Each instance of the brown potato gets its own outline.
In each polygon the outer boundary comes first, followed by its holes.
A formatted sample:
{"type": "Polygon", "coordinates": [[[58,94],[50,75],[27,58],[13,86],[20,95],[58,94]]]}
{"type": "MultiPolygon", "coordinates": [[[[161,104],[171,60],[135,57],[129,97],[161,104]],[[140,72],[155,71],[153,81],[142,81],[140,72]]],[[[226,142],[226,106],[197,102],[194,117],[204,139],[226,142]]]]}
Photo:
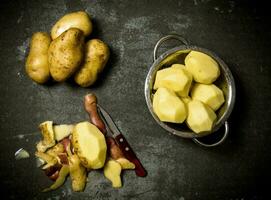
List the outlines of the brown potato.
{"type": "Polygon", "coordinates": [[[83,55],[84,47],[84,35],[82,31],[76,28],[71,28],[66,31],[53,41],[50,45],[48,52],[48,56],[50,71],[51,75],[53,79],[59,82],[62,82],[69,78],[80,66],[81,63],[83,59],[84,53],[83,55]]]}
{"type": "Polygon", "coordinates": [[[30,45],[30,49],[29,54],[26,60],[25,68],[26,72],[31,79],[36,82],[40,84],[45,83],[50,77],[49,67],[48,60],[48,56],[47,54],[49,46],[51,42],[51,38],[50,38],[49,34],[42,32],[38,32],[33,34],[30,45]]]}
{"type": "Polygon", "coordinates": [[[85,58],[81,67],[79,71],[77,71],[74,78],[76,83],[81,86],[83,87],[87,87],[93,84],[97,79],[98,75],[104,68],[109,58],[110,52],[108,47],[105,43],[98,39],[92,39],[87,42],[85,48],[85,58]]]}
{"type": "Polygon", "coordinates": [[[70,28],[77,28],[83,31],[84,35],[87,36],[92,32],[92,23],[89,16],[86,12],[82,11],[77,11],[79,12],[75,12],[69,13],[60,18],[52,28],[51,32],[51,36],[53,40],[55,39],[64,32],[70,28]]]}

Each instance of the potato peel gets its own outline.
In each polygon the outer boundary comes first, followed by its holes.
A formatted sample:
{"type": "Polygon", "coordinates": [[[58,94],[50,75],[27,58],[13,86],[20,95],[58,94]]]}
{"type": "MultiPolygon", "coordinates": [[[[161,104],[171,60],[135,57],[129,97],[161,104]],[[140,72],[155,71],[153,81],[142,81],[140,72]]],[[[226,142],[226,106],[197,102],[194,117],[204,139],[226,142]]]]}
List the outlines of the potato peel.
{"type": "Polygon", "coordinates": [[[43,135],[43,140],[38,143],[36,147],[39,152],[44,152],[49,148],[54,146],[55,145],[55,141],[53,127],[53,121],[45,121],[39,125],[39,127],[41,131],[42,137],[43,135]]]}
{"type": "Polygon", "coordinates": [[[60,170],[58,178],[56,180],[53,185],[52,185],[48,188],[45,189],[41,192],[46,192],[57,189],[58,188],[63,185],[65,181],[67,176],[69,173],[69,166],[67,165],[63,165],[63,166],[60,170]]]}

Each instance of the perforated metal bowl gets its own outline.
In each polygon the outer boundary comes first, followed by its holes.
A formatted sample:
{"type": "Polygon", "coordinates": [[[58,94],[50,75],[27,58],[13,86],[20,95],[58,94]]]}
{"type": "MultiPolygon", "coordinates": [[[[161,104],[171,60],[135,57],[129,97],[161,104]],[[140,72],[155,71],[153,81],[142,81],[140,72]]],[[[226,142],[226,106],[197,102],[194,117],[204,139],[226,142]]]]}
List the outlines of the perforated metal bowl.
{"type": "Polygon", "coordinates": [[[154,61],[148,73],[145,83],[145,95],[147,106],[153,117],[159,125],[169,132],[175,135],[185,138],[191,138],[195,142],[206,147],[216,146],[222,143],[226,138],[228,134],[229,130],[229,125],[227,120],[231,113],[234,105],[236,91],[235,86],[234,79],[231,72],[225,62],[221,59],[213,52],[204,48],[192,45],[188,45],[187,41],[179,35],[168,35],[161,38],[156,44],[154,50],[154,61]],[[198,51],[208,55],[212,57],[219,65],[221,74],[214,84],[218,86],[224,92],[225,101],[221,108],[216,112],[217,116],[217,120],[212,130],[208,132],[197,134],[190,130],[185,124],[168,123],[160,121],[156,114],[154,113],[152,103],[153,93],[154,95],[153,85],[155,80],[156,72],[160,69],[168,67],[175,63],[183,63],[185,56],[192,50],[198,51]],[[210,144],[203,143],[203,142],[198,140],[197,138],[205,136],[215,132],[224,125],[225,127],[224,134],[222,138],[214,143],[210,144]],[[157,56],[157,50],[162,43],[171,39],[175,39],[181,41],[183,45],[178,46],[167,51],[158,57],[157,56]]]}

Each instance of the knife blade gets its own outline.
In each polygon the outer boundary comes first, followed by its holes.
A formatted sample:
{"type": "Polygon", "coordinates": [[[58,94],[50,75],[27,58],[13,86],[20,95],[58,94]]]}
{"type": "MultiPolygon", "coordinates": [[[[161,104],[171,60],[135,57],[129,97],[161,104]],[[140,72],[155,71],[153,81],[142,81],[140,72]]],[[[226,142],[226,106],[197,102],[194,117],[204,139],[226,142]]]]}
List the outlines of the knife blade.
{"type": "Polygon", "coordinates": [[[123,153],[126,158],[131,162],[135,164],[135,172],[137,176],[143,177],[147,175],[147,171],[146,171],[129,144],[125,138],[121,133],[111,117],[99,104],[97,104],[98,110],[100,114],[100,115],[104,121],[108,130],[107,131],[115,140],[117,144],[123,153]]]}

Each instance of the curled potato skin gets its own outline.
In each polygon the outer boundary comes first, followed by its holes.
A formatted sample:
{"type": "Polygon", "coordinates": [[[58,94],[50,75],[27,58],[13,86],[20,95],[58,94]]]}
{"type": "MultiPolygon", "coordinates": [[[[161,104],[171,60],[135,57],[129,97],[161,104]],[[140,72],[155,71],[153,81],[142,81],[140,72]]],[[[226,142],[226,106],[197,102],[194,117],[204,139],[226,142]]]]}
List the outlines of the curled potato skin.
{"type": "Polygon", "coordinates": [[[79,85],[83,87],[88,87],[92,85],[97,79],[98,75],[104,68],[109,58],[110,54],[110,52],[108,46],[102,41],[98,39],[92,39],[87,42],[85,46],[85,57],[83,63],[80,68],[76,73],[74,77],[75,82],[79,85]]]}
{"type": "Polygon", "coordinates": [[[90,93],[86,95],[85,94],[84,101],[84,107],[86,111],[89,115],[91,123],[92,123],[97,127],[98,127],[100,131],[104,134],[106,134],[106,127],[103,121],[100,117],[97,110],[97,98],[95,94],[94,93],[90,93]]]}
{"type": "Polygon", "coordinates": [[[70,174],[72,181],[72,187],[73,191],[80,192],[78,191],[83,191],[85,187],[87,179],[87,173],[86,169],[81,163],[79,157],[75,154],[73,155],[69,155],[69,166],[70,174]]]}
{"type": "Polygon", "coordinates": [[[59,36],[64,32],[70,28],[77,28],[83,31],[84,35],[87,36],[91,34],[93,27],[92,29],[92,24],[91,20],[89,16],[86,12],[82,11],[77,11],[79,12],[75,12],[69,13],[65,15],[57,21],[55,25],[52,27],[51,32],[51,36],[53,40],[57,38],[59,36]]]}
{"type": "Polygon", "coordinates": [[[49,34],[48,34],[44,32],[37,32],[35,33],[34,33],[31,39],[30,45],[30,49],[29,54],[26,60],[25,69],[28,76],[34,81],[40,84],[42,84],[46,82],[50,77],[49,67],[48,60],[48,56],[47,54],[49,46],[51,42],[51,38],[50,38],[49,34]]]}

